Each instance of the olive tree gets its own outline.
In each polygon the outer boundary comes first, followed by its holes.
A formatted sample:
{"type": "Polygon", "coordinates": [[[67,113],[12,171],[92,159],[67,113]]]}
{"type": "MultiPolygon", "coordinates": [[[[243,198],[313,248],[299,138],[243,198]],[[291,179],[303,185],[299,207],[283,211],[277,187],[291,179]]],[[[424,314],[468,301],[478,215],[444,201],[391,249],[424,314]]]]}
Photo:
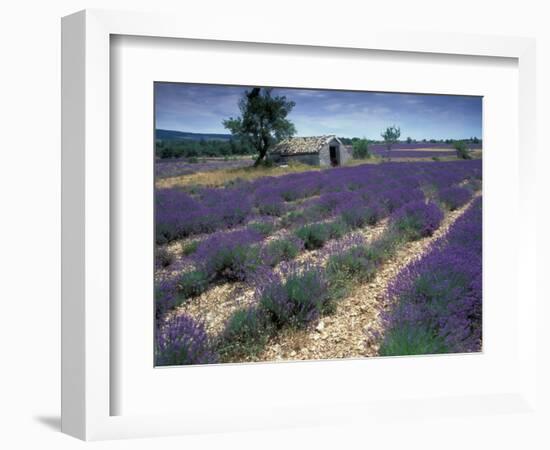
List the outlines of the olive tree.
{"type": "Polygon", "coordinates": [[[292,136],[296,132],[295,125],[286,118],[296,104],[286,99],[286,96],[273,96],[271,88],[255,88],[245,91],[239,102],[240,117],[235,118],[231,117],[223,122],[224,127],[228,129],[234,137],[253,146],[259,154],[253,166],[258,166],[265,157],[270,147],[281,140],[292,136]]]}

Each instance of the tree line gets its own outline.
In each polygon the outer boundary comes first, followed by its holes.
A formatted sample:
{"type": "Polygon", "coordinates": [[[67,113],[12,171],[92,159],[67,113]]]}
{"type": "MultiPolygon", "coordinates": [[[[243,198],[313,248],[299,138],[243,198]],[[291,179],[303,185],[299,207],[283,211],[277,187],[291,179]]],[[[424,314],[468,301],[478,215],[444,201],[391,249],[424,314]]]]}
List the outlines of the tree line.
{"type": "MultiPolygon", "coordinates": [[[[223,157],[250,155],[257,155],[257,149],[248,143],[234,139],[224,141],[220,140],[159,140],[156,141],[156,156],[161,159],[178,158],[223,157]]],[[[349,145],[353,147],[354,151],[354,157],[361,159],[367,157],[369,153],[368,148],[368,144],[385,144],[384,140],[368,140],[356,137],[351,138],[345,137],[339,137],[340,141],[345,145],[349,145]]],[[[480,139],[473,137],[474,138],[460,140],[450,139],[441,140],[429,139],[418,140],[408,139],[401,142],[414,143],[435,143],[454,144],[457,142],[463,142],[469,145],[482,143],[480,139]]]]}
{"type": "MultiPolygon", "coordinates": [[[[457,142],[464,142],[468,144],[481,144],[482,140],[476,137],[473,137],[461,139],[419,139],[415,139],[408,137],[403,140],[397,141],[401,143],[414,144],[419,143],[442,144],[447,144],[451,145],[457,142]]],[[[364,138],[352,137],[354,138],[343,137],[339,137],[340,141],[345,145],[353,145],[358,142],[365,139],[364,138]]],[[[386,140],[367,139],[370,144],[386,144],[386,140]]]]}
{"type": "Polygon", "coordinates": [[[219,157],[226,157],[240,155],[252,155],[256,153],[255,148],[245,142],[240,141],[236,139],[226,140],[227,141],[217,140],[156,140],[156,146],[155,153],[157,157],[162,159],[173,158],[219,157]]]}

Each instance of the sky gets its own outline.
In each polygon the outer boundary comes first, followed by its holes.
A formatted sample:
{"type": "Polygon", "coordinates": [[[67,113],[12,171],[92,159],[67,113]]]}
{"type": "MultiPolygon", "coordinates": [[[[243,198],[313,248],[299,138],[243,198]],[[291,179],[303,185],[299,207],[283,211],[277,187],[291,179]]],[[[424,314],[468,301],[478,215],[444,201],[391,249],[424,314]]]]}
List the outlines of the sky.
{"type": "MultiPolygon", "coordinates": [[[[294,123],[297,131],[296,136],[310,136],[332,134],[342,137],[364,137],[368,139],[381,139],[380,134],[386,127],[394,125],[401,127],[401,139],[459,139],[473,137],[482,138],[482,97],[462,96],[322,90],[306,89],[274,88],[273,95],[283,95],[297,104],[287,118],[294,123]]],[[[199,133],[228,133],[221,122],[225,119],[239,116],[238,101],[250,87],[177,83],[155,83],[155,112],[156,128],[199,133]]]]}

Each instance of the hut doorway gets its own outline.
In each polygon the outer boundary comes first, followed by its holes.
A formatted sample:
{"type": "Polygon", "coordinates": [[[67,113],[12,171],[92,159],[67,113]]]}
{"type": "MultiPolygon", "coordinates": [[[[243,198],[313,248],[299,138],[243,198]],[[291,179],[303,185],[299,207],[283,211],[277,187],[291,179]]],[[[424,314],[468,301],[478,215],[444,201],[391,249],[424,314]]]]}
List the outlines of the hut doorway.
{"type": "Polygon", "coordinates": [[[330,146],[329,148],[330,156],[330,160],[331,166],[336,166],[338,165],[337,148],[336,146],[330,146]]]}

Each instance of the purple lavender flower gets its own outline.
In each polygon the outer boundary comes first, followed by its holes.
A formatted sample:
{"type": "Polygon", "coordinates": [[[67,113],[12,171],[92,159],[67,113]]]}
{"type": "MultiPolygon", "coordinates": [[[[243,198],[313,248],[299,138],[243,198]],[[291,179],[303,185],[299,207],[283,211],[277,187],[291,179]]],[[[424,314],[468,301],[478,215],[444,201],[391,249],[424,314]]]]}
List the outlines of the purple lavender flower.
{"type": "Polygon", "coordinates": [[[251,219],[251,221],[247,224],[248,228],[261,235],[265,237],[268,236],[279,227],[279,225],[274,217],[270,216],[260,216],[251,219]]]}
{"type": "Polygon", "coordinates": [[[272,216],[281,216],[286,210],[284,202],[278,189],[272,186],[268,185],[255,190],[255,203],[260,214],[272,216]]]}
{"type": "Polygon", "coordinates": [[[155,194],[156,202],[156,239],[159,244],[191,235],[201,233],[210,233],[216,230],[230,228],[243,223],[251,212],[252,204],[249,198],[241,196],[238,190],[210,189],[202,189],[196,199],[178,188],[158,189],[155,194]]]}
{"type": "MultiPolygon", "coordinates": [[[[397,188],[387,191],[381,195],[381,202],[387,209],[390,213],[396,210],[406,204],[413,201],[422,201],[424,198],[424,193],[420,189],[412,188],[412,190],[410,185],[405,187],[397,188]]],[[[408,179],[413,182],[409,184],[416,184],[415,180],[408,179]]]]}
{"type": "Polygon", "coordinates": [[[407,204],[393,213],[390,219],[393,227],[399,232],[403,234],[409,239],[413,240],[423,237],[431,236],[439,226],[443,218],[443,214],[437,205],[433,202],[415,201],[407,204]]]}
{"type": "Polygon", "coordinates": [[[174,279],[163,278],[155,282],[155,316],[156,320],[161,320],[166,312],[175,307],[177,303],[176,282],[174,279]]]}
{"type": "Polygon", "coordinates": [[[347,225],[352,228],[359,228],[368,225],[373,225],[386,214],[382,205],[375,200],[367,201],[358,196],[354,196],[354,197],[346,199],[347,201],[341,203],[336,211],[347,225]]]}
{"type": "Polygon", "coordinates": [[[320,185],[319,180],[314,177],[304,177],[289,175],[284,184],[280,183],[280,192],[283,199],[287,201],[293,201],[319,194],[320,190],[320,185]]]}
{"type": "Polygon", "coordinates": [[[185,315],[181,315],[169,319],[167,322],[159,326],[156,334],[155,357],[157,366],[198,364],[208,364],[217,362],[217,356],[211,348],[210,342],[203,325],[194,321],[191,317],[185,315]]]}
{"type": "Polygon", "coordinates": [[[305,246],[303,241],[294,235],[289,235],[271,241],[265,244],[260,251],[260,257],[263,264],[273,267],[280,263],[282,261],[288,261],[293,259],[304,250],[305,246]]]}
{"type": "Polygon", "coordinates": [[[295,264],[285,264],[281,269],[282,274],[278,275],[268,272],[261,285],[256,292],[260,307],[264,310],[274,325],[278,328],[286,326],[303,327],[318,317],[330,307],[330,299],[327,280],[322,269],[316,266],[309,265],[302,267],[295,264]]]}
{"type": "Polygon", "coordinates": [[[250,229],[246,229],[232,232],[220,232],[213,234],[200,243],[193,257],[196,265],[201,271],[212,277],[219,277],[230,281],[246,279],[250,273],[255,271],[260,264],[259,255],[259,250],[256,245],[263,237],[257,232],[250,229]]]}
{"type": "Polygon", "coordinates": [[[470,190],[462,187],[450,187],[439,191],[439,197],[440,201],[450,210],[455,210],[466,204],[471,198],[472,194],[470,190]]]}

